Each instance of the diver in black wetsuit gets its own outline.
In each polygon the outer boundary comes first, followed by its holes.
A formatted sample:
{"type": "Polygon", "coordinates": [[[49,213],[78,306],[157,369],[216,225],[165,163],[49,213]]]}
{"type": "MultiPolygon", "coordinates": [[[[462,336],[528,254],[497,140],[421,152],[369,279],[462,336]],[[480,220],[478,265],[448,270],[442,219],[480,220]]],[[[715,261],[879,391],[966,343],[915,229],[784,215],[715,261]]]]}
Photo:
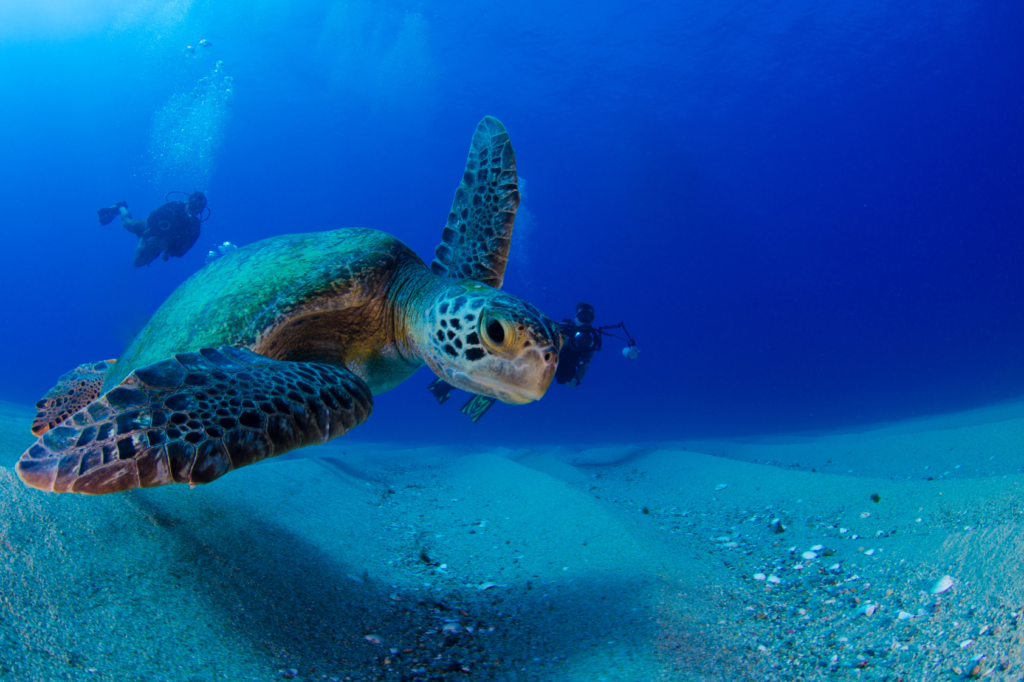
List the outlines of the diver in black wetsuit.
{"type": "Polygon", "coordinates": [[[170,256],[181,257],[193,246],[200,234],[200,226],[209,216],[205,195],[197,190],[188,196],[186,201],[169,201],[152,211],[145,220],[133,219],[125,201],[96,211],[101,225],[107,225],[116,217],[120,216],[124,228],[139,238],[134,257],[133,264],[137,267],[150,264],[162,252],[162,260],[166,262],[170,256]]]}
{"type": "Polygon", "coordinates": [[[595,352],[602,349],[601,331],[591,325],[596,316],[593,306],[584,302],[579,302],[576,309],[576,317],[572,320],[564,319],[560,326],[566,340],[559,352],[559,360],[554,379],[557,383],[571,387],[579,386],[586,373],[595,352]]]}
{"type": "MultiPolygon", "coordinates": [[[[558,364],[554,379],[557,383],[571,387],[579,386],[586,373],[595,352],[602,349],[602,335],[614,335],[604,330],[620,328],[625,332],[629,346],[623,349],[623,356],[635,361],[639,356],[639,350],[626,329],[624,323],[599,327],[592,326],[595,316],[594,306],[581,301],[576,308],[576,317],[571,320],[567,318],[558,324],[565,340],[559,352],[558,364]]],[[[460,408],[461,412],[468,415],[475,424],[496,401],[496,399],[480,395],[473,395],[467,403],[460,408]]],[[[438,378],[427,387],[441,405],[450,398],[450,393],[455,387],[438,378]]]]}

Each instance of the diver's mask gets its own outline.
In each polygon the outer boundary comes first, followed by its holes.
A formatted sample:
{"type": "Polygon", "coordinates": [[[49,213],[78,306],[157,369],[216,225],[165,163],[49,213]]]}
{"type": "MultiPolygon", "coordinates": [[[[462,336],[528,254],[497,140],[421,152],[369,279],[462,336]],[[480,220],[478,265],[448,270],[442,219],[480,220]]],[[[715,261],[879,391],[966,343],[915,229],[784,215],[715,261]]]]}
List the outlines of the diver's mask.
{"type": "Polygon", "coordinates": [[[190,216],[195,217],[199,216],[206,207],[207,203],[205,196],[201,191],[195,191],[188,197],[187,206],[187,211],[190,216]]]}
{"type": "Polygon", "coordinates": [[[576,308],[576,318],[579,323],[589,325],[595,320],[595,310],[589,303],[579,302],[576,308]]]}

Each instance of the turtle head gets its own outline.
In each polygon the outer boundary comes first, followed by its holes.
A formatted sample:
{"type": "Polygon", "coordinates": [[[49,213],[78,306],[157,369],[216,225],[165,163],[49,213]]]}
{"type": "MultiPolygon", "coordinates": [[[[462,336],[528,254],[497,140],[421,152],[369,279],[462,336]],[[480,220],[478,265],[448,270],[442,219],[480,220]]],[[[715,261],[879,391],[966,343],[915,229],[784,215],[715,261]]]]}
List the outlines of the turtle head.
{"type": "Polygon", "coordinates": [[[492,397],[511,404],[523,404],[541,399],[554,375],[563,338],[558,325],[530,304],[514,296],[472,280],[462,280],[445,287],[433,300],[423,323],[422,345],[424,360],[441,379],[463,390],[492,397]]]}

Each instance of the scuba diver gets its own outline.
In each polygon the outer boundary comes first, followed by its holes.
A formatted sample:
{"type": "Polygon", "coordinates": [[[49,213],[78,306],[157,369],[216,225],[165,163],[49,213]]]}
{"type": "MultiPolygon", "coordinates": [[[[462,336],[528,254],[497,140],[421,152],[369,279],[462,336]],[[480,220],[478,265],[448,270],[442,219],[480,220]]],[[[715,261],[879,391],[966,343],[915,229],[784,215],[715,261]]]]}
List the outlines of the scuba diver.
{"type": "MultiPolygon", "coordinates": [[[[559,352],[558,366],[554,378],[558,384],[574,387],[579,386],[587,371],[594,354],[602,349],[602,336],[610,336],[626,341],[628,345],[622,351],[624,357],[631,360],[638,359],[640,351],[623,323],[598,327],[592,325],[595,318],[594,306],[584,302],[577,303],[575,318],[571,319],[566,318],[558,325],[565,339],[559,352]],[[623,339],[607,331],[621,328],[627,337],[623,339]]],[[[473,395],[467,403],[460,408],[461,412],[468,415],[475,424],[496,401],[496,399],[480,395],[473,395]]],[[[441,405],[450,398],[450,392],[455,388],[438,377],[427,387],[441,405]]]]}
{"type": "Polygon", "coordinates": [[[577,387],[585,376],[594,353],[602,348],[601,332],[592,326],[595,316],[595,311],[592,305],[581,301],[576,307],[576,317],[572,320],[564,319],[560,326],[566,339],[559,353],[559,360],[555,376],[556,382],[569,387],[577,387]]]}
{"type": "Polygon", "coordinates": [[[181,257],[194,245],[199,236],[201,223],[209,218],[209,211],[204,193],[197,191],[190,194],[173,190],[165,195],[165,203],[152,211],[145,220],[133,219],[125,201],[120,202],[111,207],[106,207],[96,210],[101,225],[106,225],[119,215],[124,228],[139,238],[133,261],[134,266],[149,265],[162,251],[162,260],[166,262],[170,256],[181,257]],[[188,198],[184,201],[167,199],[172,194],[182,194],[188,198]]]}

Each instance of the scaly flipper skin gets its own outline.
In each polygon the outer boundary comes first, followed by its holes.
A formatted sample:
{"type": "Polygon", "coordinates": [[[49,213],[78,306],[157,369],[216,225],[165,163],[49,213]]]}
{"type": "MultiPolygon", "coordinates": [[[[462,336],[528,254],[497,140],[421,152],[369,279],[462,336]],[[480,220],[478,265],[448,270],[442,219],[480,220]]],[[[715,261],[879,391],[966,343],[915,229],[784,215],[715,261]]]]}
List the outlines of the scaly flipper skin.
{"type": "Polygon", "coordinates": [[[462,183],[457,190],[449,216],[430,268],[435,275],[459,279],[471,278],[495,288],[501,288],[509,251],[515,215],[520,199],[514,154],[508,134],[500,121],[488,115],[480,122],[473,138],[462,183]]]}
{"type": "Polygon", "coordinates": [[[46,491],[104,494],[174,483],[208,483],[231,470],[308,445],[325,442],[364,422],[372,410],[372,395],[365,383],[345,368],[317,363],[281,362],[230,346],[179,355],[135,370],[120,385],[72,415],[63,424],[47,431],[20,459],[15,469],[25,485],[46,491]]]}
{"type": "Polygon", "coordinates": [[[83,364],[60,377],[58,381],[35,406],[38,411],[31,430],[34,435],[40,436],[61,423],[71,415],[85,407],[100,395],[102,386],[109,369],[117,360],[108,360],[83,364]]]}

